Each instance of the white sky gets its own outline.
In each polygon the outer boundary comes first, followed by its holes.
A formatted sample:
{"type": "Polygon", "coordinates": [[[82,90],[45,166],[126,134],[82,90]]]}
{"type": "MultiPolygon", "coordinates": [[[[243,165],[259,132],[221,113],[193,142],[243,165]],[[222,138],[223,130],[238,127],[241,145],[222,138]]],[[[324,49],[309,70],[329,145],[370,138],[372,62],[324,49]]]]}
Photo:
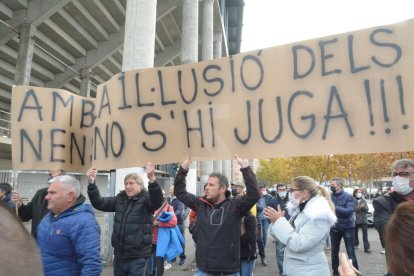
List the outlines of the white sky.
{"type": "Polygon", "coordinates": [[[245,5],[243,17],[241,52],[275,46],[315,38],[357,30],[376,26],[392,24],[409,19],[414,18],[414,2],[410,0],[245,0],[245,5]]]}

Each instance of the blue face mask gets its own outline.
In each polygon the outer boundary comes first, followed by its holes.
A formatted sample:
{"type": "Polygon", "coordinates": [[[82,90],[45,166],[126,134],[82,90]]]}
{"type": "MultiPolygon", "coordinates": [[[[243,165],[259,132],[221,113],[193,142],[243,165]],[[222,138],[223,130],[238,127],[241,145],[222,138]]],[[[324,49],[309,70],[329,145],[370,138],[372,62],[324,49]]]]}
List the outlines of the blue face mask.
{"type": "Polygon", "coordinates": [[[279,192],[278,194],[280,198],[285,198],[287,196],[287,192],[279,192]]]}

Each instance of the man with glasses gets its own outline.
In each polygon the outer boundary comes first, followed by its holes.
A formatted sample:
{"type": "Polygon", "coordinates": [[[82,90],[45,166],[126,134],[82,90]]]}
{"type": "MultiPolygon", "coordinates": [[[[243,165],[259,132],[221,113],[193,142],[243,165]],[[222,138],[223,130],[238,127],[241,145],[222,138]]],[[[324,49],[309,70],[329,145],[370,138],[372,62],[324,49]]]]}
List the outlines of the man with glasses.
{"type": "Polygon", "coordinates": [[[385,226],[399,204],[406,201],[414,201],[414,160],[408,159],[402,159],[394,162],[392,166],[392,175],[393,179],[392,184],[395,190],[393,191],[375,198],[373,202],[374,211],[374,226],[377,230],[383,247],[385,247],[383,238],[385,226]]]}
{"type": "Polygon", "coordinates": [[[335,206],[335,211],[337,218],[336,224],[332,227],[330,232],[331,244],[331,254],[333,275],[339,275],[338,271],[339,263],[339,253],[341,241],[343,237],[348,256],[352,261],[353,266],[358,270],[358,264],[354,248],[355,234],[355,221],[354,210],[356,205],[352,195],[344,191],[343,186],[345,181],[341,178],[333,178],[331,181],[331,199],[335,206]]]}

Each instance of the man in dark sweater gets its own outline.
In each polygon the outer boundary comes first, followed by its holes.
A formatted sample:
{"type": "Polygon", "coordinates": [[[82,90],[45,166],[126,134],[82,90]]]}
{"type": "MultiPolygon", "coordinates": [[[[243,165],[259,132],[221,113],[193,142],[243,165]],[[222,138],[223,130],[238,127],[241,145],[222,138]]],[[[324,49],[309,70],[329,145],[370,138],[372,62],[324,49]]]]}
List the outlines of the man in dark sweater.
{"type": "MultiPolygon", "coordinates": [[[[31,231],[34,238],[37,239],[37,228],[42,219],[48,212],[47,206],[48,204],[45,198],[47,194],[48,187],[46,187],[38,190],[30,202],[25,205],[19,192],[15,191],[12,195],[12,199],[15,203],[16,208],[18,208],[18,214],[21,221],[26,222],[32,220],[31,231]]],[[[59,169],[53,169],[49,171],[49,180],[57,176],[66,174],[66,171],[59,169]]]]}

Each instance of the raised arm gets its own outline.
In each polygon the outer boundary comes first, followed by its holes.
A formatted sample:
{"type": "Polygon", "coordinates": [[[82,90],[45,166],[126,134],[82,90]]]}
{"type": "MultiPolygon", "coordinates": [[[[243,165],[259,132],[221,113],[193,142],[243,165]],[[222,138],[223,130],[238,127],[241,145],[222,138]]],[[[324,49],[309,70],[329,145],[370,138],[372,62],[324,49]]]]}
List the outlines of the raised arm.
{"type": "Polygon", "coordinates": [[[96,178],[97,170],[95,167],[91,167],[86,173],[88,180],[88,188],[87,192],[91,203],[94,208],[101,211],[108,212],[114,212],[115,210],[116,197],[101,197],[99,190],[95,182],[96,178]]]}
{"type": "Polygon", "coordinates": [[[238,206],[241,214],[244,215],[259,201],[260,197],[260,193],[256,177],[251,168],[247,159],[243,159],[236,154],[235,159],[241,167],[241,172],[242,172],[246,187],[246,194],[236,199],[239,200],[238,206]]]}
{"type": "Polygon", "coordinates": [[[149,181],[148,185],[149,197],[148,207],[151,212],[155,212],[157,209],[161,207],[163,201],[163,197],[161,188],[159,184],[157,183],[155,175],[155,167],[152,163],[148,162],[146,165],[146,171],[149,181]]]}
{"type": "Polygon", "coordinates": [[[196,210],[197,200],[198,202],[198,197],[195,195],[187,192],[186,189],[186,177],[188,173],[189,169],[190,166],[192,162],[190,158],[187,155],[187,158],[182,162],[179,170],[175,178],[174,185],[174,193],[177,198],[183,203],[187,206],[194,210],[196,210]]]}

